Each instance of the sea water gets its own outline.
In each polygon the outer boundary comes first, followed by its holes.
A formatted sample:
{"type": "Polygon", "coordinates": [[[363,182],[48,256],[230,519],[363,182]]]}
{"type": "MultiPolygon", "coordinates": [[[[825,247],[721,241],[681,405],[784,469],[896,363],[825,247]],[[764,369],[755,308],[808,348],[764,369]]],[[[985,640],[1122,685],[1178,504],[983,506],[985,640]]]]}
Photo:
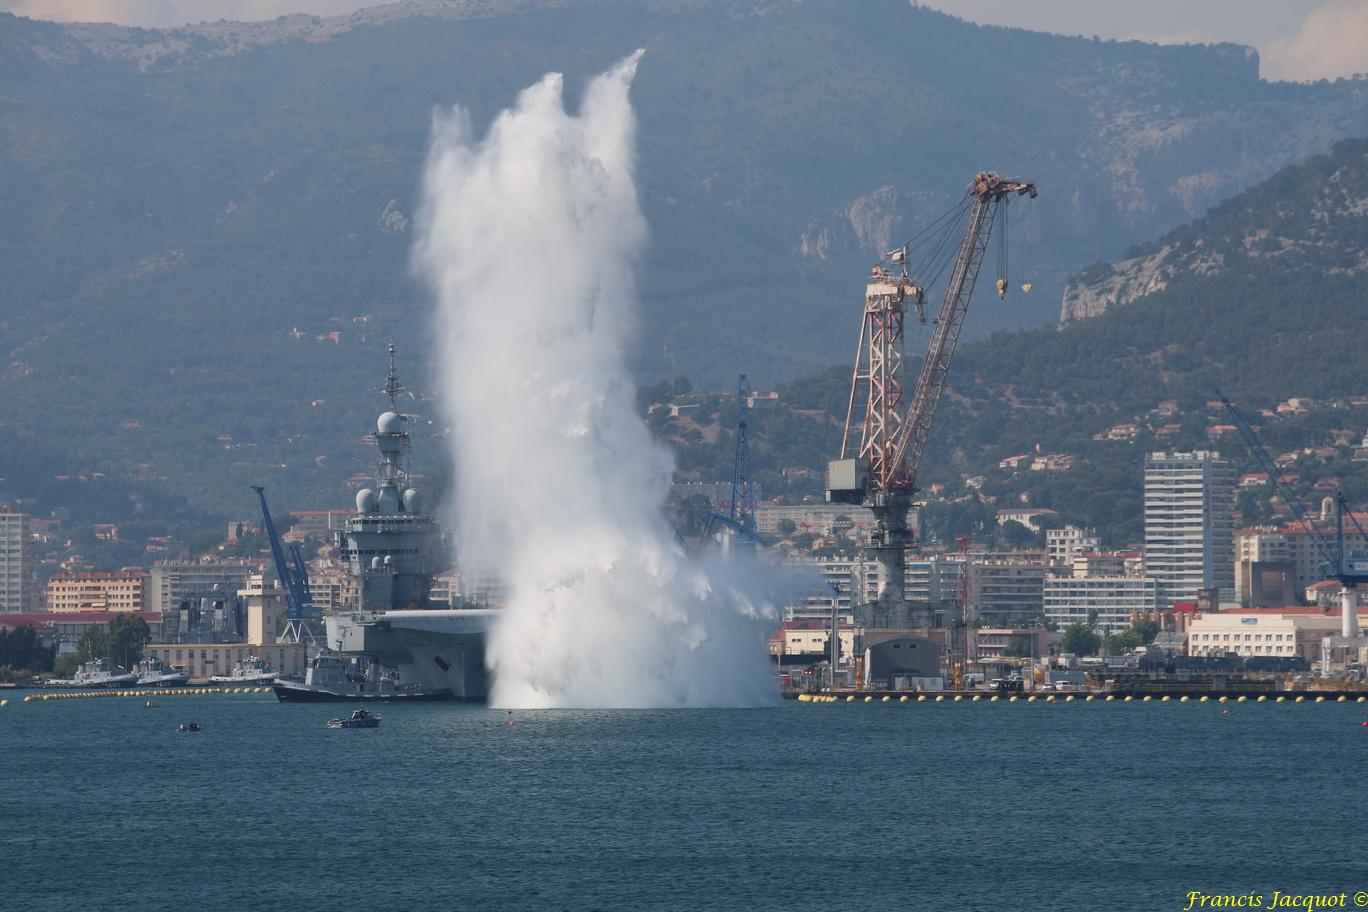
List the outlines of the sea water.
{"type": "Polygon", "coordinates": [[[1368,823],[1358,774],[1368,753],[1368,710],[1359,704],[1031,703],[788,704],[767,710],[507,711],[454,704],[372,707],[384,717],[378,730],[328,730],[324,722],[350,706],[278,704],[270,695],[163,696],[155,709],[134,698],[18,703],[0,710],[0,909],[41,910],[574,909],[1185,909],[1188,893],[1368,890],[1368,823]],[[178,734],[178,723],[199,720],[199,734],[178,734]]]}

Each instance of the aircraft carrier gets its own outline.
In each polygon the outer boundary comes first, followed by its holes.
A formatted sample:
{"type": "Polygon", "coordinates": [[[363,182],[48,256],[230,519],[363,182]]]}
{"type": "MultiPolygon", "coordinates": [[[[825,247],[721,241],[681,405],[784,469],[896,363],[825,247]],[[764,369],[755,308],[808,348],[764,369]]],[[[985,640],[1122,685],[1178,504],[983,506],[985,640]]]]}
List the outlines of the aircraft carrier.
{"type": "Polygon", "coordinates": [[[390,370],[383,389],[391,407],[378,416],[374,435],[379,454],[375,488],[364,488],[356,494],[356,512],[336,534],[338,547],[360,585],[360,611],[335,614],[325,619],[327,648],[395,670],[400,680],[434,691],[449,691],[455,700],[482,701],[488,698],[489,680],[485,663],[486,632],[493,621],[494,610],[432,607],[429,597],[434,575],[450,564],[437,522],[423,506],[419,492],[412,486],[404,465],[410,441],[406,418],[399,409],[398,398],[403,391],[394,368],[394,346],[390,346],[390,370]]]}

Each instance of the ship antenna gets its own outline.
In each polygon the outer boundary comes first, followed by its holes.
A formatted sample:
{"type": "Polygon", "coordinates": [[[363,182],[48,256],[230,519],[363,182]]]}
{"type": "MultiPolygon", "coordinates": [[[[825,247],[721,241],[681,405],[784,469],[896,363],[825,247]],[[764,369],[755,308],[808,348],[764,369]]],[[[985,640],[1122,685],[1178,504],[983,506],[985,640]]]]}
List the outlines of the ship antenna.
{"type": "Polygon", "coordinates": [[[389,364],[389,370],[383,392],[388,396],[392,411],[398,412],[397,397],[406,390],[399,382],[397,377],[395,359],[396,346],[392,342],[388,344],[389,364]]]}

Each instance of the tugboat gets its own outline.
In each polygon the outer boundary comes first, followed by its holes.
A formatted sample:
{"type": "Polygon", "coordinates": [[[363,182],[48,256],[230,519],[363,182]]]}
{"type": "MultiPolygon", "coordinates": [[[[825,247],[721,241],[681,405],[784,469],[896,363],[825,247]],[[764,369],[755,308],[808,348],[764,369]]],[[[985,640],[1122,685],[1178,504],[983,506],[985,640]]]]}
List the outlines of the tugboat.
{"type": "Polygon", "coordinates": [[[165,665],[161,660],[155,657],[145,659],[133,667],[133,673],[137,675],[136,685],[144,687],[179,687],[188,684],[189,678],[187,673],[165,665]]]}
{"type": "Polygon", "coordinates": [[[135,686],[139,675],[127,672],[122,667],[109,665],[103,658],[97,658],[80,666],[75,676],[69,679],[53,679],[48,682],[48,686],[70,688],[95,689],[135,686]]]}
{"type": "Polygon", "coordinates": [[[377,728],[382,718],[362,707],[354,710],[348,718],[335,718],[327,721],[327,727],[335,729],[348,728],[377,728]]]}
{"type": "Polygon", "coordinates": [[[245,659],[236,663],[231,673],[227,675],[216,675],[209,678],[207,683],[226,685],[265,685],[272,684],[277,677],[270,667],[260,656],[250,655],[245,659]]]}
{"type": "Polygon", "coordinates": [[[333,652],[323,651],[310,661],[303,681],[278,678],[272,686],[279,702],[337,702],[359,700],[389,702],[413,702],[447,700],[451,698],[451,691],[427,689],[418,684],[401,683],[396,674],[381,674],[373,676],[357,672],[351,658],[333,652]]]}

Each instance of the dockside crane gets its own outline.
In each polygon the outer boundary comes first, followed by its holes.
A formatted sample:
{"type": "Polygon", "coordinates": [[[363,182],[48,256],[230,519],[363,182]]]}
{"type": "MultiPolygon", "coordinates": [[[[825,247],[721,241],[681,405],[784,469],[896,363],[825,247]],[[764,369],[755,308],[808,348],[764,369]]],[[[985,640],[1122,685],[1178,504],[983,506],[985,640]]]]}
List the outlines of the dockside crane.
{"type": "Polygon", "coordinates": [[[309,622],[317,620],[321,615],[312,603],[307,568],[298,544],[292,542],[288,555],[277,532],[268,506],[263,487],[252,485],[259,498],[267,534],[278,578],[285,594],[287,610],[287,624],[284,636],[286,641],[298,643],[318,639],[309,627],[309,622]]]}
{"type": "MultiPolygon", "coordinates": [[[[886,254],[867,280],[865,303],[839,459],[829,462],[826,483],[828,502],[867,505],[876,520],[867,555],[881,567],[882,585],[878,602],[887,606],[903,604],[906,551],[914,544],[908,516],[917,487],[917,475],[993,227],[1001,207],[1013,196],[1037,197],[1036,184],[987,172],[977,174],[960,203],[905,245],[886,254]],[[940,255],[948,249],[959,218],[965,219],[938,313],[934,319],[927,351],[910,399],[905,399],[902,372],[904,324],[909,306],[925,323],[925,290],[948,265],[940,255]],[[924,250],[927,261],[913,271],[910,257],[924,250]]],[[[1005,275],[999,280],[999,294],[1006,294],[1005,275]]]]}
{"type": "Polygon", "coordinates": [[[740,374],[738,380],[737,404],[738,416],[728,512],[724,514],[716,511],[709,513],[699,544],[700,549],[716,539],[719,533],[725,537],[724,550],[730,553],[732,546],[738,544],[753,548],[760,544],[755,527],[755,499],[751,463],[751,451],[747,417],[749,410],[749,400],[752,391],[746,375],[740,374]]]}
{"type": "MultiPolygon", "coordinates": [[[[1368,558],[1348,555],[1344,535],[1346,516],[1357,529],[1361,537],[1368,538],[1348,507],[1342,490],[1335,493],[1335,540],[1333,544],[1308,517],[1282,477],[1281,471],[1250,423],[1234,404],[1218,390],[1216,396],[1230,414],[1248,449],[1268,476],[1276,492],[1288,506],[1297,521],[1307,531],[1323,560],[1321,572],[1341,585],[1341,638],[1348,641],[1362,640],[1358,624],[1356,586],[1368,583],[1368,558]]],[[[1363,646],[1365,642],[1339,642],[1326,645],[1363,646]]]]}

